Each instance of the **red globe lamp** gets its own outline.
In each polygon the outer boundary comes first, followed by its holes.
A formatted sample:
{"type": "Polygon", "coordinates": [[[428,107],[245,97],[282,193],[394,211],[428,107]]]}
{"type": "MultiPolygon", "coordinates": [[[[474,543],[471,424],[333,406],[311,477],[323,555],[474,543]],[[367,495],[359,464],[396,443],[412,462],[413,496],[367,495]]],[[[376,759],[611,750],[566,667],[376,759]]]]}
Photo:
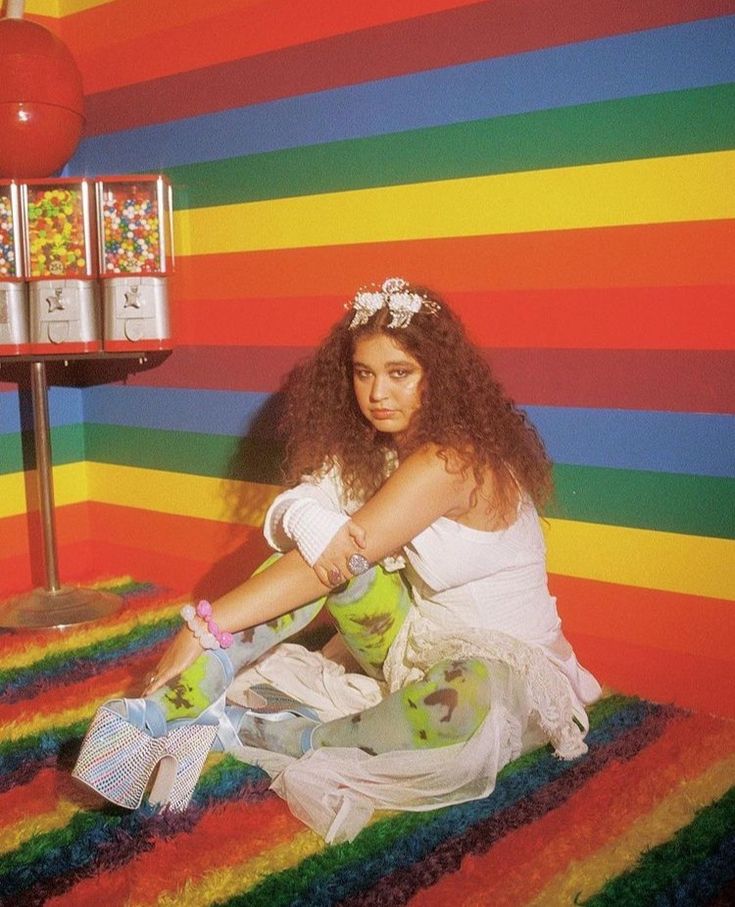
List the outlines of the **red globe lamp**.
{"type": "Polygon", "coordinates": [[[0,164],[0,176],[18,179],[42,178],[56,174],[72,156],[79,142],[84,124],[82,82],[80,73],[69,50],[62,41],[41,25],[24,19],[17,14],[18,6],[8,2],[8,16],[0,20],[0,164]]]}

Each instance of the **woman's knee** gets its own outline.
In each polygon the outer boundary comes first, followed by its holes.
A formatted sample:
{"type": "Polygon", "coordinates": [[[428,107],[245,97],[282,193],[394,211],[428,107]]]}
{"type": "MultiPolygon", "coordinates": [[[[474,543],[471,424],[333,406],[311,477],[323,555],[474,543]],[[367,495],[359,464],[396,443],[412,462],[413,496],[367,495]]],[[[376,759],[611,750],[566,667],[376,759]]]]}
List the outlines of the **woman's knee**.
{"type": "Polygon", "coordinates": [[[490,667],[487,662],[479,658],[446,659],[434,665],[422,680],[405,688],[402,692],[406,713],[415,731],[418,744],[425,746],[447,745],[468,739],[477,729],[486,717],[491,707],[490,667]]]}
{"type": "Polygon", "coordinates": [[[411,606],[410,594],[399,572],[386,572],[379,564],[363,574],[355,577],[345,586],[330,593],[326,600],[326,607],[334,619],[346,646],[367,673],[375,677],[382,677],[382,666],[388,651],[400,628],[411,606]]]}

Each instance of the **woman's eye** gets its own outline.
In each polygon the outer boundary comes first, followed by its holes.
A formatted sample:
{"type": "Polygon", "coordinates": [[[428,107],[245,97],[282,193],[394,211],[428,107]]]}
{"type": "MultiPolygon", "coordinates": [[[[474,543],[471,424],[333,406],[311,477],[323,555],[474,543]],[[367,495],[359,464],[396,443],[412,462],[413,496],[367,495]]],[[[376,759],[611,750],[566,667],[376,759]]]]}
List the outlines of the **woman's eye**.
{"type": "Polygon", "coordinates": [[[354,373],[357,378],[361,380],[364,380],[369,377],[369,372],[364,369],[354,369],[354,373]]]}
{"type": "Polygon", "coordinates": [[[408,370],[404,369],[396,369],[391,373],[393,377],[398,378],[404,378],[409,374],[408,370]]]}

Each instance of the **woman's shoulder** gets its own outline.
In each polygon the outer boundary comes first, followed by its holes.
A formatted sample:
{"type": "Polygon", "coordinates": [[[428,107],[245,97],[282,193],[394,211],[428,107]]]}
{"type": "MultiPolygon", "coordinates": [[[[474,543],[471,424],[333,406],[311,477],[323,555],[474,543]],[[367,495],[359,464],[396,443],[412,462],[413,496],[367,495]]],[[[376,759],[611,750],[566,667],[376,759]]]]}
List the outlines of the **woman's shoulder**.
{"type": "Polygon", "coordinates": [[[397,471],[411,480],[432,487],[441,486],[454,489],[457,493],[464,493],[476,485],[472,461],[460,451],[434,442],[428,442],[411,452],[405,459],[401,459],[397,471]]]}
{"type": "Polygon", "coordinates": [[[443,471],[452,476],[467,473],[472,473],[476,464],[477,460],[471,447],[463,447],[453,446],[431,441],[423,444],[409,455],[407,460],[427,469],[443,471]]]}

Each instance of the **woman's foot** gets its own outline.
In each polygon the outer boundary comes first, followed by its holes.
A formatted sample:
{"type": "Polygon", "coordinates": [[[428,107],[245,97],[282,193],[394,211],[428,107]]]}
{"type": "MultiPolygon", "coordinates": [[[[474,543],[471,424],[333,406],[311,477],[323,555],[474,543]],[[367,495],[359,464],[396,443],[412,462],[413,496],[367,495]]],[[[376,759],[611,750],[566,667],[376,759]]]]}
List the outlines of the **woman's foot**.
{"type": "Polygon", "coordinates": [[[319,721],[289,712],[270,714],[261,714],[234,706],[240,714],[231,715],[231,719],[241,742],[245,745],[264,749],[295,757],[299,757],[311,747],[311,732],[320,725],[319,721]]]}

